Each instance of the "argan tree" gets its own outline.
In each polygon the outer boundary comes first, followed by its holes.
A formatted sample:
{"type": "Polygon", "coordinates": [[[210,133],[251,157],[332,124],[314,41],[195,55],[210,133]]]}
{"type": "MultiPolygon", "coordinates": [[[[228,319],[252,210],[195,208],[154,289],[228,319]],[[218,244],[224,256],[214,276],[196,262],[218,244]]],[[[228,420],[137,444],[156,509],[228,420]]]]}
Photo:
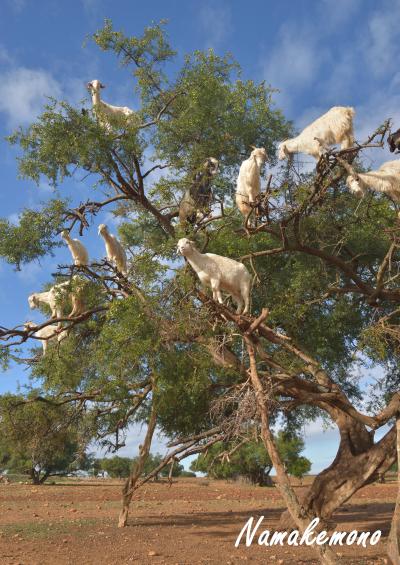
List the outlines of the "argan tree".
{"type": "MultiPolygon", "coordinates": [[[[111,211],[121,219],[119,234],[130,251],[128,276],[121,275],[105,260],[80,268],[61,265],[54,278],[64,280],[77,272],[93,286],[85,314],[61,320],[69,336],[43,358],[30,360],[33,376],[41,380],[44,394],[56,402],[71,402],[85,407],[100,441],[117,450],[129,424],[146,421],[147,431],[139,456],[124,487],[119,526],[126,525],[133,491],[166,465],[203,450],[220,441],[241,443],[249,438],[248,428],[256,426],[277,473],[277,481],[290,513],[281,519],[288,527],[294,522],[302,531],[316,515],[324,522],[361,487],[371,482],[393,465],[396,457],[396,429],[400,400],[397,360],[399,347],[398,226],[394,204],[386,196],[369,193],[361,202],[344,186],[347,173],[361,167],[364,152],[383,145],[388,123],[349,150],[324,154],[313,172],[303,176],[289,163],[270,178],[253,218],[242,219],[232,200],[239,165],[254,146],[267,148],[268,168],[275,164],[276,142],[288,136],[292,128],[273,105],[271,88],[242,78],[239,66],[228,56],[217,56],[212,50],[187,54],[180,69],[171,64],[175,54],[169,45],[162,23],[146,29],[141,37],[129,37],[113,29],[110,21],[91,38],[104,51],[114,54],[127,72],[122,76],[135,87],[135,114],[115,119],[105,128],[93,111],[52,99],[34,124],[11,135],[10,142],[20,147],[19,168],[21,176],[39,183],[43,177],[61,192],[70,177],[93,184],[93,198],[68,204],[56,198],[43,207],[35,222],[22,222],[14,229],[5,220],[0,223],[1,255],[18,266],[55,251],[62,228],[84,237],[93,219],[104,211],[111,211]],[[288,431],[319,416],[338,427],[341,442],[333,463],[317,476],[303,500],[293,491],[272,433],[272,426],[282,420],[288,431]],[[218,305],[198,287],[196,279],[175,253],[177,239],[188,235],[201,249],[244,261],[253,275],[252,316],[235,315],[230,304],[218,305]],[[219,159],[220,171],[214,180],[212,214],[200,214],[195,223],[181,226],[177,218],[180,199],[207,157],[219,159]],[[172,438],[170,453],[146,478],[141,477],[156,426],[172,438]],[[373,364],[379,371],[376,387],[366,390],[362,377],[373,364]],[[385,425],[385,432],[377,440],[374,433],[385,425]]],[[[20,348],[33,334],[18,326],[1,330],[3,362],[18,357],[20,348]]],[[[323,562],[333,563],[336,559],[328,549],[316,547],[323,562]]]]}
{"type": "MultiPolygon", "coordinates": [[[[262,442],[249,439],[241,444],[237,444],[231,449],[229,444],[221,442],[215,444],[205,453],[201,453],[191,464],[191,470],[203,472],[217,479],[235,479],[241,477],[246,479],[253,484],[261,486],[274,486],[269,475],[273,467],[271,460],[262,442]]],[[[279,454],[289,474],[300,478],[310,471],[312,462],[299,454],[304,448],[304,442],[298,437],[280,432],[275,440],[279,454]]]]}
{"type": "Polygon", "coordinates": [[[114,477],[121,478],[125,478],[129,476],[132,463],[131,459],[124,457],[115,456],[110,458],[105,458],[100,461],[101,469],[107,472],[109,476],[114,477]]]}
{"type": "Polygon", "coordinates": [[[43,401],[35,401],[28,397],[7,394],[0,397],[0,428],[1,442],[0,449],[2,464],[8,471],[26,475],[31,479],[33,484],[43,484],[49,477],[64,475],[81,467],[80,463],[85,461],[85,451],[90,439],[84,432],[80,415],[69,406],[52,405],[43,401]]]}

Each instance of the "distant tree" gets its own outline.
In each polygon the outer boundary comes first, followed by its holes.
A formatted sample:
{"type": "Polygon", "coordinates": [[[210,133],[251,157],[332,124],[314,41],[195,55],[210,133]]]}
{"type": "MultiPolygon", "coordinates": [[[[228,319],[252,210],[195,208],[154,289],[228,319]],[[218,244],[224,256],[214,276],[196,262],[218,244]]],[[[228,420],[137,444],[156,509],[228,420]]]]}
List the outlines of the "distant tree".
{"type": "MultiPolygon", "coordinates": [[[[159,466],[163,458],[159,453],[153,454],[150,453],[147,459],[143,469],[142,475],[146,475],[154,470],[158,466],[159,466]]],[[[174,462],[173,468],[171,476],[176,477],[180,476],[184,470],[184,466],[178,463],[179,462],[174,462]]],[[[163,477],[169,476],[170,472],[171,464],[161,470],[160,475],[163,477]]],[[[132,459],[134,465],[138,463],[138,456],[132,459]]]]}
{"type": "MultiPolygon", "coordinates": [[[[148,457],[144,466],[143,473],[141,474],[146,475],[151,472],[159,465],[162,459],[162,457],[159,453],[155,454],[150,453],[148,457]]],[[[138,458],[136,457],[132,460],[136,463],[138,458]]]]}
{"type": "Polygon", "coordinates": [[[90,473],[94,474],[94,468],[96,465],[97,458],[96,460],[94,453],[82,453],[77,459],[74,464],[74,468],[77,470],[86,471],[90,473]]]}
{"type": "Polygon", "coordinates": [[[300,455],[304,448],[304,443],[301,438],[291,433],[285,433],[284,431],[280,431],[277,435],[276,440],[276,444],[282,459],[285,464],[288,473],[293,476],[301,478],[311,470],[311,462],[305,457],[300,455]]]}
{"type": "Polygon", "coordinates": [[[293,461],[289,469],[289,474],[295,477],[300,479],[310,471],[311,467],[311,462],[307,458],[303,456],[299,456],[296,460],[293,461]]]}
{"type": "MultiPolygon", "coordinates": [[[[135,457],[132,459],[124,457],[114,456],[115,457],[101,459],[100,462],[101,469],[107,472],[111,477],[120,478],[124,478],[129,476],[131,469],[137,465],[140,457],[135,457]]],[[[158,454],[149,454],[143,469],[141,475],[144,476],[153,471],[162,461],[162,455],[158,454]]],[[[184,469],[183,465],[175,462],[173,468],[172,477],[180,476],[184,469]]],[[[169,475],[170,471],[170,464],[168,467],[164,467],[160,473],[161,476],[165,477],[169,475]]]]}
{"type": "Polygon", "coordinates": [[[34,484],[43,484],[49,476],[62,475],[78,468],[87,443],[89,438],[83,444],[79,428],[76,420],[77,416],[72,409],[43,402],[28,402],[33,399],[34,393],[29,397],[8,394],[0,397],[0,457],[1,465],[11,471],[28,474],[34,484]]]}
{"type": "Polygon", "coordinates": [[[174,461],[172,469],[172,473],[170,473],[171,466],[166,467],[165,466],[161,472],[161,475],[165,477],[170,475],[172,477],[177,477],[181,476],[183,471],[184,471],[184,466],[178,462],[174,461]]]}
{"type": "Polygon", "coordinates": [[[183,470],[180,475],[180,477],[194,478],[196,477],[196,473],[195,472],[183,470]]]}
{"type": "Polygon", "coordinates": [[[93,476],[97,477],[102,470],[102,459],[96,458],[93,460],[93,464],[91,469],[93,476]]]}
{"type": "Polygon", "coordinates": [[[10,459],[10,454],[8,450],[7,445],[6,439],[3,435],[3,437],[0,437],[0,474],[7,470],[8,466],[8,463],[10,459]]]}
{"type": "Polygon", "coordinates": [[[102,470],[106,471],[112,478],[125,478],[129,476],[132,464],[132,459],[125,457],[115,456],[111,458],[105,458],[101,460],[101,466],[102,470]]]}
{"type": "MultiPolygon", "coordinates": [[[[262,442],[250,440],[235,451],[232,444],[221,442],[215,444],[205,453],[199,455],[197,459],[193,461],[190,468],[194,471],[201,471],[214,478],[223,479],[235,478],[239,476],[246,477],[251,483],[263,486],[270,483],[268,479],[272,466],[271,460],[262,442]],[[231,450],[232,454],[228,455],[231,450]]],[[[304,442],[298,437],[279,432],[276,439],[278,450],[289,474],[300,477],[310,470],[311,462],[298,454],[304,449],[304,442]]]]}

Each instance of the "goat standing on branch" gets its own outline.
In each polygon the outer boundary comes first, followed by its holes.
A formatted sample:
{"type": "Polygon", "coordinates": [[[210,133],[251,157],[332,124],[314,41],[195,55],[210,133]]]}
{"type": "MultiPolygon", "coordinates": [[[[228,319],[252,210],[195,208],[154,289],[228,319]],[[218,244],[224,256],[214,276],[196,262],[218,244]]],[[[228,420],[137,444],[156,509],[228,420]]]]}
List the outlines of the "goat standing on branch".
{"type": "Polygon", "coordinates": [[[197,211],[209,209],[212,197],[211,184],[213,178],[218,172],[219,161],[211,156],[202,165],[203,170],[199,172],[194,176],[192,185],[185,192],[179,206],[179,215],[180,223],[184,224],[187,222],[194,224],[197,216],[197,211]]]}
{"type": "Polygon", "coordinates": [[[88,253],[84,245],[77,239],[72,239],[68,231],[64,229],[61,233],[61,236],[67,244],[68,246],[76,266],[83,266],[88,265],[89,261],[88,253]]]}
{"type": "Polygon", "coordinates": [[[347,177],[346,182],[351,192],[359,196],[364,196],[366,193],[368,188],[378,192],[384,193],[391,197],[394,201],[399,202],[400,200],[400,160],[395,160],[383,163],[378,170],[372,171],[365,173],[358,173],[347,177]]]}
{"type": "Polygon", "coordinates": [[[242,215],[246,218],[251,213],[252,209],[255,205],[261,189],[260,170],[267,158],[266,152],[264,148],[254,148],[249,158],[242,162],[237,180],[236,201],[238,207],[242,215]]]}
{"type": "Polygon", "coordinates": [[[100,224],[98,228],[98,235],[104,238],[107,258],[110,262],[114,262],[119,272],[126,276],[127,270],[127,259],[125,251],[123,247],[117,238],[113,235],[108,232],[108,227],[104,224],[100,224]]]}
{"type": "Polygon", "coordinates": [[[110,131],[111,127],[109,121],[107,120],[107,116],[114,117],[118,117],[122,116],[127,117],[134,115],[134,111],[127,107],[121,107],[112,105],[105,102],[100,98],[100,90],[106,87],[98,80],[94,80],[86,84],[92,98],[93,109],[95,112],[100,124],[110,131]]]}
{"type": "Polygon", "coordinates": [[[211,288],[213,293],[213,299],[222,304],[223,300],[221,290],[227,292],[237,304],[237,314],[245,314],[249,312],[250,302],[251,276],[243,264],[231,259],[211,253],[202,254],[197,249],[192,241],[186,238],[182,238],[178,242],[177,248],[179,253],[184,256],[197,274],[199,279],[203,285],[211,288]]]}
{"type": "MultiPolygon", "coordinates": [[[[58,328],[56,324],[52,324],[44,327],[33,333],[33,336],[40,339],[42,344],[43,351],[43,355],[46,355],[47,350],[49,341],[54,339],[58,334],[57,340],[60,342],[66,337],[65,333],[58,333],[58,328]]],[[[24,323],[25,330],[30,331],[35,329],[38,325],[31,321],[24,323]]]]}
{"type": "Polygon", "coordinates": [[[41,304],[45,304],[49,306],[51,310],[51,314],[52,318],[61,318],[63,314],[62,302],[66,299],[66,293],[70,293],[70,297],[72,305],[72,310],[68,317],[79,315],[85,311],[85,307],[82,286],[82,279],[76,275],[73,278],[74,289],[72,291],[70,281],[68,281],[55,285],[47,291],[36,293],[32,293],[28,298],[28,302],[31,309],[38,308],[41,304]]]}
{"type": "Polygon", "coordinates": [[[353,123],[353,118],[355,114],[354,107],[331,107],[331,109],[305,128],[297,137],[283,141],[279,146],[278,157],[280,160],[285,159],[291,154],[296,153],[306,153],[318,160],[327,148],[335,144],[341,144],[341,149],[347,149],[353,146],[354,142],[353,123]]]}
{"type": "Polygon", "coordinates": [[[36,293],[32,293],[28,298],[28,302],[31,309],[38,308],[41,304],[45,304],[49,306],[51,310],[51,314],[52,318],[57,318],[62,317],[62,308],[60,302],[61,296],[65,290],[65,286],[69,284],[68,282],[53,286],[49,291],[47,291],[36,293]]]}

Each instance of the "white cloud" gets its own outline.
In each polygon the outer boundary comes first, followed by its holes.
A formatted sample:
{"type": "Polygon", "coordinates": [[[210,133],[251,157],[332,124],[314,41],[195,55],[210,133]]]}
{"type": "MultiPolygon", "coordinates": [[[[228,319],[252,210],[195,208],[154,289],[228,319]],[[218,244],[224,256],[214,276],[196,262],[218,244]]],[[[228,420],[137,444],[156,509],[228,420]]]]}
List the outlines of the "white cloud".
{"type": "Polygon", "coordinates": [[[54,191],[53,187],[49,184],[47,182],[41,181],[38,186],[39,191],[40,191],[43,193],[49,193],[54,191]]]}
{"type": "Polygon", "coordinates": [[[14,59],[13,58],[8,51],[4,46],[0,44],[0,63],[3,64],[9,64],[13,63],[14,59]]]}
{"type": "MultiPolygon", "coordinates": [[[[400,74],[397,63],[400,53],[400,0],[382,3],[377,10],[363,11],[361,0],[339,0],[333,4],[328,0],[322,0],[311,19],[309,12],[300,22],[286,21],[280,29],[272,51],[264,56],[263,77],[272,85],[283,90],[276,98],[277,102],[290,117],[294,119],[298,131],[334,105],[350,105],[356,108],[355,128],[357,140],[363,140],[388,117],[392,117],[396,130],[400,125],[400,74]],[[306,106],[309,97],[314,102],[313,107],[306,106]],[[342,33],[344,29],[348,30],[347,34],[342,33]],[[324,25],[317,25],[323,21],[324,25]]],[[[365,151],[368,166],[373,166],[391,158],[388,150],[365,151]]]]}
{"type": "Polygon", "coordinates": [[[116,216],[111,212],[107,211],[104,215],[102,219],[102,223],[104,223],[109,226],[110,225],[114,225],[112,226],[118,227],[125,220],[120,216],[116,216]]]}
{"type": "Polygon", "coordinates": [[[331,464],[335,456],[339,446],[340,436],[337,427],[325,429],[322,419],[318,419],[315,421],[311,422],[305,426],[304,430],[305,444],[305,448],[302,454],[309,459],[312,463],[311,473],[317,473],[331,464]]]}
{"type": "Polygon", "coordinates": [[[216,5],[215,2],[212,6],[211,4],[206,4],[201,7],[199,15],[201,26],[206,36],[205,45],[206,48],[212,48],[216,49],[220,47],[232,33],[233,29],[231,10],[229,4],[222,4],[216,5]]]}
{"type": "Polygon", "coordinates": [[[308,423],[304,428],[304,434],[306,438],[311,438],[316,436],[321,437],[327,435],[332,436],[330,435],[336,436],[338,432],[337,433],[337,428],[334,424],[334,427],[327,427],[323,420],[321,418],[317,418],[317,419],[308,423]]]}
{"type": "Polygon", "coordinates": [[[81,0],[84,9],[89,15],[93,16],[97,15],[100,9],[102,8],[103,4],[103,0],[81,0]]]}
{"type": "Polygon", "coordinates": [[[301,29],[291,24],[284,24],[279,31],[279,39],[274,49],[265,58],[263,73],[265,80],[273,87],[277,88],[281,91],[276,97],[280,105],[289,111],[295,100],[295,94],[305,88],[309,88],[313,83],[323,63],[328,57],[327,51],[317,44],[317,36],[314,29],[307,26],[301,29]]]}
{"type": "Polygon", "coordinates": [[[384,76],[386,73],[394,71],[398,69],[398,63],[400,52],[400,47],[399,43],[400,35],[399,25],[400,17],[400,1],[395,1],[388,4],[386,4],[373,14],[368,23],[368,33],[365,43],[364,54],[372,72],[378,77],[384,76]]]}
{"type": "Polygon", "coordinates": [[[16,13],[20,13],[26,6],[27,4],[27,0],[8,0],[8,4],[16,13]]]}
{"type": "MultiPolygon", "coordinates": [[[[125,457],[134,457],[138,455],[139,449],[139,445],[143,444],[146,432],[146,425],[142,425],[138,423],[129,427],[126,438],[125,446],[118,450],[117,455],[125,457]]],[[[157,452],[164,454],[168,451],[166,445],[168,440],[156,433],[153,438],[151,449],[151,453],[156,454],[157,452]]],[[[94,450],[97,456],[104,456],[104,451],[96,447],[94,450]]],[[[114,454],[107,454],[108,456],[112,456],[114,454]]]]}
{"type": "Polygon", "coordinates": [[[76,104],[82,100],[86,98],[89,104],[88,92],[86,86],[88,80],[83,78],[71,77],[67,77],[63,82],[63,90],[66,98],[72,105],[76,104]]]}
{"type": "Polygon", "coordinates": [[[7,218],[10,223],[14,226],[18,226],[20,223],[19,213],[11,213],[7,218]]]}
{"type": "Polygon", "coordinates": [[[303,129],[322,114],[328,110],[328,108],[321,106],[314,105],[312,106],[308,106],[306,110],[296,117],[296,126],[299,130],[299,131],[303,129]]]}
{"type": "MultiPolygon", "coordinates": [[[[139,452],[139,445],[143,444],[147,428],[146,425],[142,425],[138,423],[131,426],[128,431],[124,447],[123,447],[116,453],[105,453],[105,449],[100,449],[97,445],[93,445],[93,449],[89,450],[94,452],[97,457],[112,457],[116,455],[123,457],[127,457],[132,458],[138,456],[139,452]]],[[[153,437],[151,448],[151,453],[154,454],[159,453],[164,457],[170,449],[167,448],[168,438],[157,432],[153,437]]],[[[187,471],[189,470],[191,462],[197,457],[197,455],[193,455],[181,461],[187,471]]]]}
{"type": "Polygon", "coordinates": [[[20,67],[0,74],[0,112],[6,113],[8,125],[13,127],[19,124],[25,124],[33,121],[42,108],[46,101],[46,96],[60,97],[61,89],[59,84],[47,71],[30,69],[24,67],[20,67]]]}
{"type": "MultiPolygon", "coordinates": [[[[355,125],[356,139],[361,142],[365,141],[386,119],[392,118],[392,131],[397,130],[400,126],[400,93],[391,93],[382,89],[377,91],[373,96],[357,107],[355,125]]],[[[384,148],[366,149],[363,152],[363,165],[373,168],[379,167],[382,163],[396,158],[389,150],[386,142],[384,148]]]]}
{"type": "Polygon", "coordinates": [[[346,51],[339,57],[333,61],[330,69],[329,76],[324,79],[320,89],[324,99],[330,104],[335,105],[351,105],[354,98],[355,87],[354,83],[358,80],[356,71],[361,54],[356,42],[355,41],[351,51],[346,51]]]}
{"type": "Polygon", "coordinates": [[[274,86],[280,87],[284,85],[287,87],[294,86],[298,87],[308,82],[312,79],[319,67],[319,57],[312,40],[309,38],[302,38],[295,34],[290,26],[286,26],[281,30],[279,46],[270,56],[265,68],[265,75],[267,80],[274,86]]]}
{"type": "Polygon", "coordinates": [[[324,32],[337,30],[338,26],[342,25],[352,17],[354,17],[355,12],[362,6],[361,0],[335,0],[335,3],[330,0],[320,0],[318,7],[319,14],[318,17],[323,19],[323,26],[324,32]]]}

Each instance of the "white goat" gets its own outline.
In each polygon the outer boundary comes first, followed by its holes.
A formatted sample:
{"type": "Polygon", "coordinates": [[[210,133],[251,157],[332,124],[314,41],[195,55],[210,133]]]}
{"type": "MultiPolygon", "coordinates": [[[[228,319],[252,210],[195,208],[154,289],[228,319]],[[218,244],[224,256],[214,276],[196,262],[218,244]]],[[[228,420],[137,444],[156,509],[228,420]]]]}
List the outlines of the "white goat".
{"type": "Polygon", "coordinates": [[[28,302],[31,309],[37,308],[42,304],[46,304],[50,307],[51,311],[51,317],[56,318],[62,317],[62,307],[60,301],[66,289],[65,287],[69,284],[69,282],[66,282],[55,285],[47,291],[42,292],[38,293],[32,293],[28,298],[28,302]]]}
{"type": "Polygon", "coordinates": [[[260,192],[260,170],[267,157],[266,152],[264,148],[254,148],[249,158],[242,162],[237,180],[236,199],[237,206],[244,217],[247,217],[252,208],[249,204],[254,204],[260,192]]]}
{"type": "MultiPolygon", "coordinates": [[[[34,336],[41,339],[43,351],[43,355],[45,355],[50,341],[57,337],[58,342],[60,342],[66,337],[65,334],[58,333],[58,328],[56,324],[51,324],[40,329],[32,334],[34,336]]],[[[24,323],[25,330],[29,331],[35,329],[39,325],[31,321],[24,323]]]]}
{"type": "Polygon", "coordinates": [[[349,175],[346,180],[347,185],[351,192],[359,196],[364,196],[369,188],[378,192],[385,193],[397,202],[400,202],[400,160],[396,160],[383,163],[378,170],[372,171],[365,173],[359,173],[355,176],[349,175]]]}
{"type": "Polygon", "coordinates": [[[99,236],[102,236],[105,242],[106,253],[108,261],[114,262],[117,268],[124,276],[127,272],[127,259],[125,251],[123,247],[117,238],[113,235],[108,232],[108,227],[104,224],[100,224],[98,228],[98,232],[99,236]]]}
{"type": "Polygon", "coordinates": [[[325,149],[330,146],[336,144],[341,144],[341,149],[346,149],[354,145],[353,122],[355,112],[354,108],[337,106],[331,109],[305,128],[297,137],[283,141],[279,146],[278,158],[281,160],[286,158],[293,153],[304,153],[312,155],[315,159],[319,159],[325,149]]]}
{"type": "Polygon", "coordinates": [[[225,291],[233,298],[237,305],[237,314],[241,313],[245,314],[249,312],[250,300],[251,276],[243,264],[229,258],[210,253],[202,254],[199,252],[192,241],[186,238],[183,238],[178,241],[177,248],[179,253],[184,256],[197,274],[199,279],[204,286],[211,287],[213,294],[213,299],[223,304],[221,290],[225,291]]]}
{"type": "Polygon", "coordinates": [[[31,309],[37,308],[42,304],[46,304],[50,307],[52,318],[59,318],[63,317],[63,311],[62,304],[69,292],[72,305],[72,310],[68,316],[71,317],[82,314],[85,310],[85,303],[83,295],[82,283],[82,279],[75,274],[73,278],[74,284],[74,289],[71,290],[70,282],[68,281],[55,285],[47,291],[38,293],[32,293],[28,298],[28,302],[31,309]]]}
{"type": "Polygon", "coordinates": [[[110,131],[111,126],[107,118],[107,116],[115,117],[122,116],[128,117],[133,115],[134,111],[127,107],[121,107],[112,105],[105,102],[100,98],[100,90],[106,87],[98,80],[93,80],[86,85],[91,95],[92,99],[93,108],[101,125],[110,131]]]}
{"type": "Polygon", "coordinates": [[[89,261],[88,253],[84,245],[77,239],[72,239],[68,231],[64,230],[61,234],[61,236],[67,244],[72,255],[74,262],[75,266],[81,266],[88,265],[89,261]]]}

